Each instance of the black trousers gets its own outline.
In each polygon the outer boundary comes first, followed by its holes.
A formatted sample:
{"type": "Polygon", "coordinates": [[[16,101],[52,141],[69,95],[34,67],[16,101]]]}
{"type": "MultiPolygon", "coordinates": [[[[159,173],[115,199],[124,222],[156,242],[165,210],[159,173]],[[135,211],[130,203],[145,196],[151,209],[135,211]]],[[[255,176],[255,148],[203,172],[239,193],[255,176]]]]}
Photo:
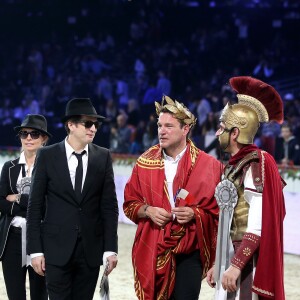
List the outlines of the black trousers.
{"type": "Polygon", "coordinates": [[[70,260],[65,266],[59,266],[51,265],[46,263],[46,282],[50,300],[92,300],[94,295],[95,290],[99,274],[100,267],[91,268],[86,262],[82,240],[78,238],[74,251],[70,260]]]}
{"type": "Polygon", "coordinates": [[[176,266],[175,283],[175,287],[172,296],[170,300],[198,300],[200,292],[201,287],[202,275],[202,264],[200,258],[200,254],[199,249],[189,254],[181,254],[176,256],[176,266]]]}
{"type": "Polygon", "coordinates": [[[35,272],[31,266],[27,267],[21,267],[22,262],[22,258],[21,253],[22,253],[21,240],[21,228],[11,227],[8,236],[4,253],[2,259],[2,266],[5,284],[8,297],[9,300],[26,300],[26,278],[27,270],[29,275],[30,295],[30,300],[44,300],[48,299],[45,281],[45,277],[39,275],[35,272]]]}

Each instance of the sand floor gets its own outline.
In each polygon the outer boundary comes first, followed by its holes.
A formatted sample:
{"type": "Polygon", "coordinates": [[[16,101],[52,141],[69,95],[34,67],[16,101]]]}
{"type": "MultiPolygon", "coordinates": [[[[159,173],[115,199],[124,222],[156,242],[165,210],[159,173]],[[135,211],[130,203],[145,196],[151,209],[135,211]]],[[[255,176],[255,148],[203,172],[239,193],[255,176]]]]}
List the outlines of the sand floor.
{"type": "MultiPolygon", "coordinates": [[[[111,300],[132,300],[137,299],[133,287],[133,278],[131,260],[131,249],[136,228],[134,225],[119,224],[119,262],[117,268],[113,271],[109,277],[110,285],[110,296],[111,300]]],[[[295,300],[300,299],[300,286],[298,282],[300,275],[300,256],[285,254],[284,261],[285,259],[285,280],[286,300],[295,300]]],[[[202,284],[201,293],[199,299],[203,299],[208,300],[213,299],[214,289],[211,289],[204,280],[202,284]]],[[[8,300],[6,293],[2,271],[0,269],[0,300],[8,300]]],[[[99,284],[98,282],[94,298],[94,300],[99,299],[99,284]]],[[[103,269],[101,268],[99,279],[101,277],[103,269]]],[[[30,299],[29,295],[27,299],[30,299]]]]}

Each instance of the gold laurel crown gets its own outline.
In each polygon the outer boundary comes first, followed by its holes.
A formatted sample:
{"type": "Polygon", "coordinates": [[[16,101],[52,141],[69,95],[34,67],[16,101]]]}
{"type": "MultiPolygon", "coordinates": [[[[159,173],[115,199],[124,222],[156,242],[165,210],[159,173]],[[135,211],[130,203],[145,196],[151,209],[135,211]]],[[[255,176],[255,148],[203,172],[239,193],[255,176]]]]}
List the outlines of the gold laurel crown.
{"type": "Polygon", "coordinates": [[[189,126],[191,128],[196,124],[196,120],[197,120],[195,117],[183,103],[179,103],[177,100],[173,101],[169,96],[163,95],[161,104],[155,101],[156,112],[158,116],[165,109],[172,113],[174,117],[181,121],[185,124],[189,126]],[[166,103],[164,106],[164,101],[166,101],[166,103]]]}

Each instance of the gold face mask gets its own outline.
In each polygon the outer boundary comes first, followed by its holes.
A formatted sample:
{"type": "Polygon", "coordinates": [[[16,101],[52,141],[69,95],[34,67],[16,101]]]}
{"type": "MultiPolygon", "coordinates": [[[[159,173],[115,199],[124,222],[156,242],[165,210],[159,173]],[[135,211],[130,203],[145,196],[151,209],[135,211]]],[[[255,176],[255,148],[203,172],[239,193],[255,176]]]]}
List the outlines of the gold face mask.
{"type": "Polygon", "coordinates": [[[220,146],[220,147],[223,151],[227,152],[226,150],[230,144],[230,135],[231,129],[228,129],[220,126],[219,130],[217,132],[218,139],[220,146]]]}

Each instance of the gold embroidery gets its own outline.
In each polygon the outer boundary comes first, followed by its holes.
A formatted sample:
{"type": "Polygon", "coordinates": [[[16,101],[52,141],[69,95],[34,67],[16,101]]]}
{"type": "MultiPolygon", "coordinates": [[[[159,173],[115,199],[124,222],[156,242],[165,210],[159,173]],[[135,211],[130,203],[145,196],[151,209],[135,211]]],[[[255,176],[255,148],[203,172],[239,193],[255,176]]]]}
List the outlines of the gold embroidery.
{"type": "Polygon", "coordinates": [[[243,94],[237,94],[237,97],[239,101],[239,104],[245,105],[249,107],[257,113],[259,120],[259,122],[268,122],[269,120],[268,112],[267,111],[264,105],[257,99],[251,96],[243,94]]]}
{"type": "Polygon", "coordinates": [[[265,174],[265,159],[264,155],[265,151],[261,151],[262,161],[262,186],[264,186],[265,174]]]}
{"type": "Polygon", "coordinates": [[[251,249],[248,247],[247,247],[243,249],[243,254],[246,256],[250,256],[251,254],[251,249]]]}
{"type": "Polygon", "coordinates": [[[268,295],[274,297],[275,295],[275,294],[261,289],[255,286],[252,287],[252,288],[257,291],[263,294],[268,295]]]}

